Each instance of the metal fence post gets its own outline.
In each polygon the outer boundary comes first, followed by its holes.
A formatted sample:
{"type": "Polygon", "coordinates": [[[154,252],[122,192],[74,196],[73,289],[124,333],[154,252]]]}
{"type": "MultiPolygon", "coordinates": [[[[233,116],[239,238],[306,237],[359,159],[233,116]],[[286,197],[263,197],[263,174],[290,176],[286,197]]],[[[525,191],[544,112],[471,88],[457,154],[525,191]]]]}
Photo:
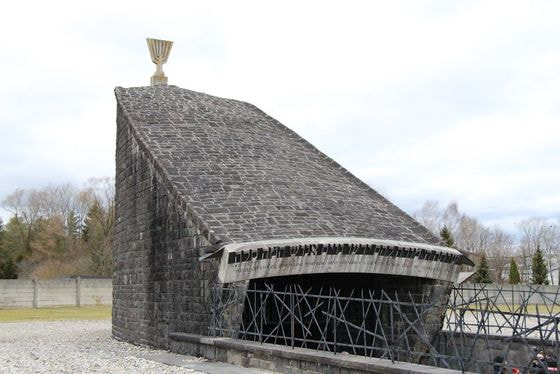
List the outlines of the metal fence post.
{"type": "Polygon", "coordinates": [[[33,291],[33,300],[32,302],[33,308],[37,308],[38,306],[38,290],[37,279],[35,278],[32,279],[33,291]]]}
{"type": "Polygon", "coordinates": [[[80,307],[81,305],[81,277],[78,276],[76,279],[76,307],[80,307]]]}
{"type": "Polygon", "coordinates": [[[259,331],[260,333],[259,338],[259,342],[262,343],[263,339],[263,315],[264,311],[263,298],[262,292],[259,292],[260,304],[260,326],[259,331]]]}
{"type": "Polygon", "coordinates": [[[295,335],[294,328],[294,312],[295,314],[294,307],[294,302],[293,297],[292,286],[290,285],[290,304],[291,324],[291,345],[293,349],[294,347],[294,333],[295,335]]]}
{"type": "Polygon", "coordinates": [[[334,295],[335,297],[333,306],[334,306],[333,314],[334,316],[333,322],[334,330],[334,347],[333,351],[336,356],[337,348],[337,307],[338,299],[337,297],[338,295],[335,290],[334,295]]]}

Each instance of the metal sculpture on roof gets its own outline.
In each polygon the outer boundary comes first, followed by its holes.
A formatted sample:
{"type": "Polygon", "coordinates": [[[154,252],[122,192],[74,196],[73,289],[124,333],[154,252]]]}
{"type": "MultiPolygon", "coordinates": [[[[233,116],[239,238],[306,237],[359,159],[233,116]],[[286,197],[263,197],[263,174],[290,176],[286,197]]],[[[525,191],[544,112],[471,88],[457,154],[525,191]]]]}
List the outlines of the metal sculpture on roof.
{"type": "Polygon", "coordinates": [[[173,43],[172,41],[167,41],[165,40],[146,38],[151,57],[153,63],[156,64],[156,70],[154,74],[151,78],[151,86],[163,85],[167,85],[168,79],[165,75],[162,69],[163,64],[167,62],[173,43]]]}

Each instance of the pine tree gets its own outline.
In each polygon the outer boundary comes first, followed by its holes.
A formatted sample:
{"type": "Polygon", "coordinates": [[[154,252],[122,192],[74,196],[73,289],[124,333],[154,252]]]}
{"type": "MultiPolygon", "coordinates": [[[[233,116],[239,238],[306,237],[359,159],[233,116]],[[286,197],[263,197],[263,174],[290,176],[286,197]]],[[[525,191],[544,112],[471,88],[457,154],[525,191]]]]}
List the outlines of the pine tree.
{"type": "Polygon", "coordinates": [[[2,250],[4,244],[4,240],[5,234],[4,226],[1,216],[0,218],[0,250],[2,250]]]}
{"type": "Polygon", "coordinates": [[[9,258],[4,261],[0,263],[0,279],[17,279],[17,268],[15,262],[10,258],[9,258]]]}
{"type": "Polygon", "coordinates": [[[532,278],[531,280],[533,284],[542,285],[549,285],[548,276],[548,271],[545,259],[544,260],[543,254],[539,246],[537,249],[532,259],[532,278]]]}
{"type": "Polygon", "coordinates": [[[513,258],[512,257],[510,262],[509,279],[509,283],[512,284],[519,284],[520,282],[520,275],[519,273],[517,264],[513,258]]]}
{"type": "Polygon", "coordinates": [[[84,223],[82,230],[82,237],[84,242],[88,242],[96,233],[97,229],[99,225],[100,219],[103,215],[101,207],[98,201],[96,199],[90,207],[88,212],[85,218],[84,223]]]}
{"type": "Polygon", "coordinates": [[[66,220],[66,227],[67,233],[69,237],[74,238],[78,237],[80,232],[80,224],[78,216],[72,211],[70,211],[66,220]]]}
{"type": "Polygon", "coordinates": [[[446,245],[448,247],[454,247],[454,241],[453,236],[451,232],[447,227],[448,226],[444,226],[441,230],[440,232],[440,236],[442,240],[446,245]]]}
{"type": "Polygon", "coordinates": [[[476,273],[474,279],[476,283],[493,283],[490,272],[487,260],[484,253],[482,256],[478,265],[476,273]]]}
{"type": "Polygon", "coordinates": [[[13,279],[17,278],[17,271],[16,264],[11,253],[9,252],[8,247],[6,243],[6,234],[2,220],[0,219],[0,279],[13,279]]]}
{"type": "Polygon", "coordinates": [[[86,252],[89,256],[90,261],[87,272],[92,275],[97,275],[110,276],[112,273],[112,232],[114,220],[114,211],[111,207],[108,212],[102,208],[98,201],[94,201],[89,210],[84,222],[82,233],[82,238],[86,252]]]}

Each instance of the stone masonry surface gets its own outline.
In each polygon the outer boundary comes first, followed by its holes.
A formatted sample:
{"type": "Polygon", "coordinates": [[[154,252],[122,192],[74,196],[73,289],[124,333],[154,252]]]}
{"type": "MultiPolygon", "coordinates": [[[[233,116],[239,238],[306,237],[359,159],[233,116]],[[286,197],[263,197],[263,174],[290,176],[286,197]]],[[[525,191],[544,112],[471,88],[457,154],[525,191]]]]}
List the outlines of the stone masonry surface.
{"type": "Polygon", "coordinates": [[[405,213],[295,133],[252,105],[244,102],[216,97],[172,86],[116,88],[117,100],[138,141],[143,147],[201,226],[202,231],[208,230],[210,242],[239,242],[271,239],[328,236],[354,236],[438,244],[439,240],[405,213]]]}
{"type": "MultiPolygon", "coordinates": [[[[141,347],[114,340],[111,336],[110,327],[110,321],[70,321],[24,322],[4,323],[0,324],[0,373],[202,373],[189,369],[170,366],[148,360],[150,355],[159,355],[162,351],[141,347]]],[[[201,360],[193,357],[184,356],[185,362],[195,362],[201,360]]]]}
{"type": "Polygon", "coordinates": [[[169,331],[186,331],[206,334],[210,317],[209,286],[216,273],[216,264],[209,262],[199,262],[200,248],[208,245],[208,241],[198,225],[174,195],[174,191],[151,158],[149,153],[141,148],[132,133],[132,129],[119,107],[117,123],[116,218],[114,253],[115,275],[113,281],[113,333],[116,338],[139,344],[167,348],[169,331]]]}
{"type": "Polygon", "coordinates": [[[169,334],[173,331],[207,335],[211,316],[211,287],[217,276],[217,261],[198,261],[200,256],[222,244],[261,240],[335,236],[340,237],[351,236],[439,244],[438,239],[398,208],[292,131],[250,104],[216,97],[171,86],[117,88],[116,211],[114,250],[115,276],[113,280],[113,335],[122,340],[166,349],[170,347],[169,334]]]}

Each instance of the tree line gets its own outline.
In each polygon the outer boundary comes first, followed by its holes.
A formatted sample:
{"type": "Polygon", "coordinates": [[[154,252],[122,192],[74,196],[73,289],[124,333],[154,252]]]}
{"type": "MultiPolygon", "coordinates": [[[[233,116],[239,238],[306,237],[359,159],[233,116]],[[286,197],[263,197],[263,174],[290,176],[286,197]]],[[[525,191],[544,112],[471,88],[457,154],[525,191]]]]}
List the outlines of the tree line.
{"type": "MultiPolygon", "coordinates": [[[[0,221],[0,278],[54,277],[78,275],[91,275],[110,276],[112,272],[112,245],[114,225],[114,181],[110,178],[92,178],[79,187],[71,183],[51,185],[41,189],[17,189],[1,202],[2,207],[12,214],[7,222],[0,221]]],[[[488,227],[475,218],[460,211],[457,202],[452,202],[442,208],[437,201],[427,201],[413,216],[441,239],[446,245],[467,252],[477,264],[476,280],[483,282],[512,283],[547,283],[550,277],[556,284],[560,275],[560,222],[555,223],[543,218],[529,218],[518,223],[518,233],[510,233],[497,226],[488,227]]]]}
{"type": "Polygon", "coordinates": [[[446,245],[467,252],[477,264],[474,280],[479,282],[488,283],[494,282],[515,284],[519,283],[548,284],[550,279],[557,284],[560,276],[560,221],[554,222],[545,218],[536,217],[523,220],[517,224],[517,233],[509,233],[497,225],[489,227],[481,223],[478,219],[460,211],[457,202],[451,202],[446,206],[442,207],[437,201],[426,201],[421,208],[414,213],[414,218],[443,240],[446,245]]]}
{"type": "Polygon", "coordinates": [[[77,275],[112,276],[112,246],[114,223],[114,181],[110,178],[92,178],[79,187],[71,183],[51,185],[41,189],[17,189],[2,201],[2,207],[12,215],[7,222],[0,221],[0,278],[27,278],[31,277],[46,278],[77,275]]]}

